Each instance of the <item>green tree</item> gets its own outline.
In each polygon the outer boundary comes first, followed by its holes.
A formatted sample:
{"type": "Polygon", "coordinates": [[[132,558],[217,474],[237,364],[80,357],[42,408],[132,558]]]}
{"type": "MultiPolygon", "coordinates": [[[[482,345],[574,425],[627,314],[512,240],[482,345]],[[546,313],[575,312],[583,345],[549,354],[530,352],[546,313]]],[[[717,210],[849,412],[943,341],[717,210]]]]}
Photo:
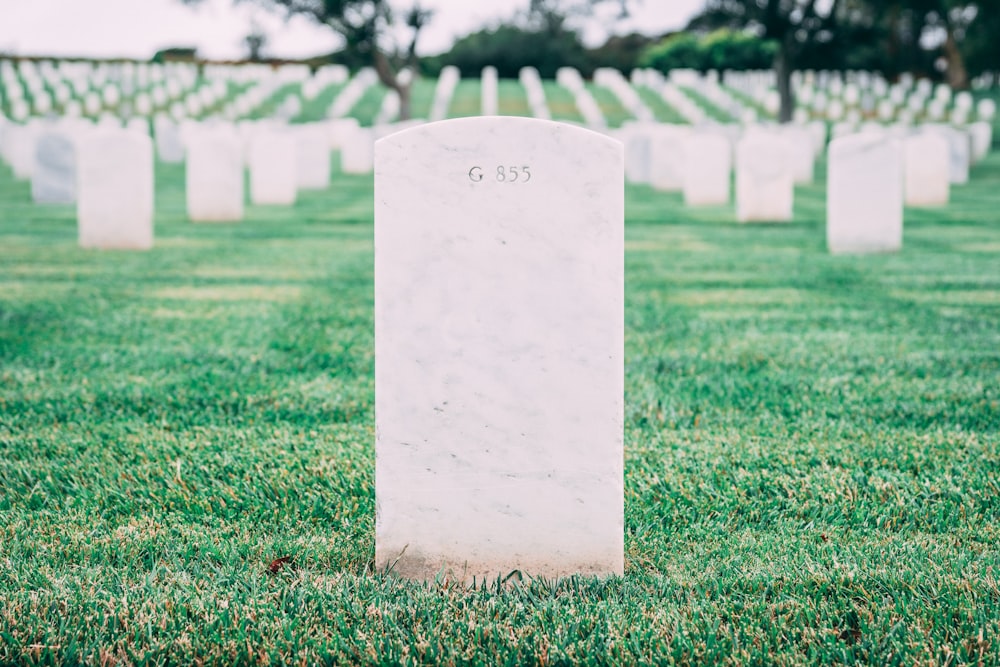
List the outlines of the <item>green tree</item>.
{"type": "MultiPolygon", "coordinates": [[[[343,38],[348,58],[360,60],[374,67],[382,84],[397,92],[400,100],[400,118],[410,119],[410,104],[412,79],[400,75],[403,69],[409,68],[414,74],[420,69],[416,49],[420,32],[432,18],[432,13],[416,3],[407,10],[400,12],[393,9],[388,0],[261,0],[262,4],[284,12],[288,15],[303,15],[322,25],[328,26],[343,38]],[[409,39],[401,45],[391,37],[401,28],[408,28],[409,39]]],[[[198,4],[203,0],[180,0],[187,4],[198,4]]]]}
{"type": "Polygon", "coordinates": [[[785,123],[791,120],[795,105],[791,76],[797,65],[797,60],[808,45],[832,41],[841,18],[847,14],[846,5],[861,5],[853,0],[708,0],[702,13],[692,20],[690,27],[696,29],[727,28],[752,31],[762,38],[773,41],[775,45],[773,64],[781,101],[780,120],[785,123]]]}

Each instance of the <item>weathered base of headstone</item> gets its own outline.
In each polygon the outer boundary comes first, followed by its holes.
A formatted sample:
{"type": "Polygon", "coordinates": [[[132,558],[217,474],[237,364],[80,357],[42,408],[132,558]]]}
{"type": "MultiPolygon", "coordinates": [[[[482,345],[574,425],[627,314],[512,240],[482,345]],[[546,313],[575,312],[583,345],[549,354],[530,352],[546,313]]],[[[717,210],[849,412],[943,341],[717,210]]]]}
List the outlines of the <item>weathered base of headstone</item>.
{"type": "Polygon", "coordinates": [[[525,118],[495,117],[441,121],[394,134],[377,142],[375,176],[376,567],[410,579],[488,582],[517,573],[526,578],[623,573],[623,513],[624,169],[622,144],[608,137],[569,125],[525,118]]]}

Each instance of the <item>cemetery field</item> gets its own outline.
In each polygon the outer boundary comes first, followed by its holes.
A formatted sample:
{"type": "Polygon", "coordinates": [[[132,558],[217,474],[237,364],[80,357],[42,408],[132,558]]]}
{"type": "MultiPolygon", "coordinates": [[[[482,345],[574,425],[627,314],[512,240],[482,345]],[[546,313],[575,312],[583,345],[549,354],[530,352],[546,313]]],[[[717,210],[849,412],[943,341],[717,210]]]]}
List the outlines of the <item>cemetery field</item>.
{"type": "Polygon", "coordinates": [[[994,151],[944,210],[907,210],[903,252],[877,256],[830,256],[826,249],[822,168],[815,185],[798,189],[793,223],[738,225],[732,208],[685,209],[679,196],[628,185],[626,219],[625,576],[621,579],[542,581],[510,576],[506,584],[470,590],[445,580],[427,586],[399,582],[374,564],[373,211],[371,177],[335,175],[330,190],[301,194],[295,208],[248,207],[244,223],[187,223],[183,167],[157,164],[155,248],[147,252],[86,251],[77,247],[74,209],[31,205],[29,189],[0,164],[0,664],[383,663],[499,664],[748,663],[997,664],[1000,656],[1000,155],[994,151]]]}

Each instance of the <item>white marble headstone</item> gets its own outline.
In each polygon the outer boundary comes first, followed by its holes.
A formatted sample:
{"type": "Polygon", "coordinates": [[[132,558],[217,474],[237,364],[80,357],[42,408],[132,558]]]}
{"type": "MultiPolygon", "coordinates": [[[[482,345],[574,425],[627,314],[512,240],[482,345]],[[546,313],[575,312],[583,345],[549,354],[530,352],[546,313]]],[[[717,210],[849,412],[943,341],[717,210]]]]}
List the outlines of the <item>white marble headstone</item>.
{"type": "Polygon", "coordinates": [[[77,143],[77,210],[79,242],[83,248],[101,248],[147,249],[153,246],[153,200],[154,190],[152,141],[148,136],[122,130],[109,130],[105,129],[86,134],[77,143]]]}
{"type": "Polygon", "coordinates": [[[730,199],[730,184],[732,169],[732,149],[729,140],[720,134],[702,133],[693,133],[684,142],[682,178],[685,204],[689,206],[714,205],[727,205],[730,199]]]}
{"type": "Polygon", "coordinates": [[[645,136],[648,143],[648,182],[655,190],[677,192],[682,191],[685,183],[684,171],[686,167],[684,163],[685,152],[684,145],[690,131],[686,127],[663,124],[643,124],[640,130],[645,136]]]}
{"type": "Polygon", "coordinates": [[[367,127],[357,127],[347,133],[340,148],[341,172],[351,174],[367,174],[372,172],[374,156],[374,129],[367,127]]]}
{"type": "Polygon", "coordinates": [[[330,185],[331,171],[331,154],[329,140],[329,130],[324,125],[318,123],[293,127],[296,138],[296,180],[298,189],[321,190],[326,188],[330,185]]]}
{"type": "Polygon", "coordinates": [[[904,143],[904,192],[906,205],[915,207],[944,206],[948,204],[950,191],[949,165],[949,145],[945,138],[934,132],[925,132],[905,138],[904,143]]]}
{"type": "Polygon", "coordinates": [[[37,203],[72,204],[76,201],[76,162],[73,138],[68,133],[57,131],[46,131],[40,135],[35,147],[35,163],[32,175],[32,199],[37,203]]]}
{"type": "Polygon", "coordinates": [[[481,117],[431,123],[386,137],[375,146],[376,564],[407,578],[430,580],[439,574],[464,582],[491,580],[517,571],[528,576],[606,575],[623,573],[623,227],[624,191],[623,146],[611,138],[568,124],[513,117],[481,117]]]}
{"type": "Polygon", "coordinates": [[[902,161],[901,147],[898,140],[881,134],[863,133],[838,139],[830,143],[828,159],[827,224],[827,240],[830,251],[836,253],[890,252],[899,250],[902,245],[903,214],[902,161]]]}
{"type": "Polygon", "coordinates": [[[740,222],[759,221],[788,221],[792,219],[794,194],[793,171],[790,159],[791,152],[786,139],[775,132],[750,132],[737,144],[735,172],[737,218],[740,222]]]}
{"type": "Polygon", "coordinates": [[[291,205],[295,203],[297,195],[297,140],[289,131],[261,129],[256,132],[252,140],[249,159],[251,202],[260,205],[291,205]]]}
{"type": "Polygon", "coordinates": [[[227,128],[220,127],[199,129],[193,132],[187,141],[186,188],[188,218],[195,222],[221,222],[242,220],[244,209],[244,174],[242,154],[242,145],[236,132],[227,128]]]}

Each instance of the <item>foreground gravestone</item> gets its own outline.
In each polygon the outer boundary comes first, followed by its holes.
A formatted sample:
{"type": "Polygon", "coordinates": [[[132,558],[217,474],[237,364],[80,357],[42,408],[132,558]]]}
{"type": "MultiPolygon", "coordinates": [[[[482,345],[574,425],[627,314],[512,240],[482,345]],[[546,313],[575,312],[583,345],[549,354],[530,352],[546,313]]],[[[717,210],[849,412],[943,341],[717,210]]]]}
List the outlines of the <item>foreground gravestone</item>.
{"type": "Polygon", "coordinates": [[[195,222],[214,222],[237,221],[243,219],[244,189],[244,179],[242,153],[242,145],[237,134],[225,126],[193,130],[187,143],[186,188],[188,218],[195,222]]]}
{"type": "Polygon", "coordinates": [[[789,156],[791,152],[784,137],[770,132],[750,132],[737,144],[736,159],[736,198],[737,218],[740,222],[761,221],[788,221],[792,219],[794,192],[793,173],[789,156]]]}
{"type": "Polygon", "coordinates": [[[76,161],[73,140],[67,133],[56,131],[48,131],[40,135],[35,148],[36,154],[31,185],[33,201],[37,203],[72,204],[76,201],[76,161]]]}
{"type": "Polygon", "coordinates": [[[262,129],[257,132],[252,140],[249,159],[251,201],[258,205],[293,205],[297,197],[297,140],[290,132],[277,129],[262,129]]]}
{"type": "Polygon", "coordinates": [[[121,130],[99,130],[82,137],[77,144],[77,209],[79,242],[82,247],[92,248],[149,249],[153,243],[153,149],[151,139],[147,136],[121,130]]]}
{"type": "Polygon", "coordinates": [[[901,249],[903,224],[902,157],[899,141],[880,134],[861,134],[834,140],[829,146],[827,205],[827,240],[830,251],[836,253],[892,252],[901,249]]]}
{"type": "Polygon", "coordinates": [[[950,183],[949,173],[950,165],[949,144],[945,138],[934,132],[924,132],[905,138],[904,143],[904,184],[905,204],[909,206],[922,207],[944,206],[949,203],[950,183]]]}
{"type": "Polygon", "coordinates": [[[543,120],[484,116],[433,123],[391,135],[376,145],[375,196],[376,565],[406,578],[488,581],[517,572],[528,576],[603,575],[623,573],[623,233],[624,183],[623,150],[620,142],[582,128],[543,120]]]}

